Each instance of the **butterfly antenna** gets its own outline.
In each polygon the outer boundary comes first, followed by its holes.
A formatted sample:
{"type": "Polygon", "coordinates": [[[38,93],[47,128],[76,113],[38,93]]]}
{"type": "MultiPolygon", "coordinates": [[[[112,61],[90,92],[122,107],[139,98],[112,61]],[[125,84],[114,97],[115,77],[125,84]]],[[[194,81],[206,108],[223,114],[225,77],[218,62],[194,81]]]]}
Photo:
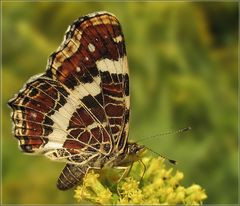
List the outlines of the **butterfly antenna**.
{"type": "Polygon", "coordinates": [[[168,161],[170,163],[174,165],[178,164],[177,163],[177,161],[169,158],[160,154],[145,146],[143,146],[153,153],[168,161]]]}
{"type": "Polygon", "coordinates": [[[190,125],[189,127],[184,128],[174,131],[169,131],[159,134],[158,134],[148,137],[143,138],[137,141],[137,142],[141,142],[145,140],[150,139],[161,136],[165,136],[172,135],[184,132],[191,130],[191,129],[190,125]]]}

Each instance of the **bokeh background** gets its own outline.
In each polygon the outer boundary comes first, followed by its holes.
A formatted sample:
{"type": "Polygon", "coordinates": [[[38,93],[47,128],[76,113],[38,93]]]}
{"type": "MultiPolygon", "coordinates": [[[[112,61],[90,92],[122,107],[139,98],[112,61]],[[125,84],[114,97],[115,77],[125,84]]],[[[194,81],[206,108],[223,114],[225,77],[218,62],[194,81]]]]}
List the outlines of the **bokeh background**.
{"type": "Polygon", "coordinates": [[[180,163],[175,168],[185,173],[183,185],[187,186],[195,182],[205,188],[208,198],[204,203],[238,203],[238,164],[237,109],[238,64],[238,2],[215,2],[211,3],[203,2],[151,2],[103,3],[99,2],[87,3],[52,3],[48,2],[34,3],[3,2],[2,13],[2,38],[3,64],[2,73],[3,77],[2,90],[3,123],[2,140],[2,195],[3,203],[75,203],[73,190],[62,192],[56,189],[56,180],[64,164],[50,161],[42,156],[31,156],[22,154],[18,149],[17,142],[11,133],[10,109],[6,105],[7,101],[14,95],[31,76],[44,71],[48,56],[58,47],[69,24],[78,17],[88,13],[100,10],[106,10],[115,14],[121,22],[125,36],[130,69],[131,103],[131,116],[130,139],[134,141],[148,137],[142,144],[159,153],[174,159],[180,163]],[[193,127],[190,132],[173,135],[161,135],[156,138],[150,138],[150,136],[171,130],[173,131],[187,126],[193,127]]]}

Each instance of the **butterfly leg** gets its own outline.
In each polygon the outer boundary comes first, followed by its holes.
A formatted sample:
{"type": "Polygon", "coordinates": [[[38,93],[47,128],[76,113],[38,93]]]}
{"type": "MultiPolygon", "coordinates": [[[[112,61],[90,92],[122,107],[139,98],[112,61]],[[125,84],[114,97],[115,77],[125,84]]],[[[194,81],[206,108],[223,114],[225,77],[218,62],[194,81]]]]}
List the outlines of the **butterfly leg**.
{"type": "MultiPolygon", "coordinates": [[[[119,177],[118,183],[122,180],[124,176],[128,177],[130,173],[134,163],[133,161],[130,166],[131,167],[119,167],[121,168],[117,167],[120,169],[124,169],[124,171],[120,178],[119,177]]],[[[140,179],[140,184],[142,180],[146,171],[146,166],[140,158],[138,161],[143,167],[143,172],[140,179]]]]}
{"type": "MultiPolygon", "coordinates": [[[[116,167],[119,169],[124,169],[124,171],[120,178],[119,177],[118,184],[124,177],[124,176],[128,177],[130,173],[134,163],[133,161],[130,166],[131,167],[116,167]]],[[[146,166],[142,160],[140,158],[138,161],[143,167],[143,172],[140,179],[139,183],[141,183],[143,179],[144,175],[146,171],[146,166]]],[[[121,197],[121,194],[119,190],[119,187],[117,187],[117,192],[120,197],[121,197]]]]}
{"type": "Polygon", "coordinates": [[[130,167],[116,167],[116,169],[124,170],[121,176],[118,180],[117,183],[121,182],[121,181],[126,175],[126,178],[129,174],[132,168],[133,164],[132,163],[130,167]]]}
{"type": "Polygon", "coordinates": [[[116,167],[116,169],[124,170],[120,178],[118,179],[117,184],[117,192],[119,196],[120,197],[121,197],[121,193],[120,193],[118,185],[120,181],[121,183],[121,181],[127,172],[127,174],[129,174],[128,169],[129,171],[129,167],[116,167]]]}
{"type": "Polygon", "coordinates": [[[142,182],[144,175],[146,171],[146,166],[142,160],[140,159],[137,161],[142,164],[143,168],[143,172],[141,176],[140,183],[142,182]]]}

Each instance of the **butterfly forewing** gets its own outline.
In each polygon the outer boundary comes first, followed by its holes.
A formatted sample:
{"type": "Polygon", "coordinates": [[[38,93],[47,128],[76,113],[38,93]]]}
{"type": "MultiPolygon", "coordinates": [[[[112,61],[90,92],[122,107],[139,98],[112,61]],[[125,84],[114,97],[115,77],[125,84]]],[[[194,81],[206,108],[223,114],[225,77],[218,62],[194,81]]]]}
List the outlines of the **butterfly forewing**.
{"type": "MultiPolygon", "coordinates": [[[[47,71],[47,75],[67,86],[68,88],[78,90],[78,99],[81,99],[81,103],[90,116],[94,118],[94,121],[107,126],[102,129],[113,137],[115,142],[119,141],[119,137],[123,129],[126,106],[129,107],[128,92],[128,69],[123,34],[118,20],[113,16],[107,13],[99,13],[92,16],[86,16],[78,20],[71,26],[66,34],[64,42],[58,51],[53,54],[50,59],[47,71]]],[[[95,129],[95,132],[99,132],[99,129],[95,129]]]]}

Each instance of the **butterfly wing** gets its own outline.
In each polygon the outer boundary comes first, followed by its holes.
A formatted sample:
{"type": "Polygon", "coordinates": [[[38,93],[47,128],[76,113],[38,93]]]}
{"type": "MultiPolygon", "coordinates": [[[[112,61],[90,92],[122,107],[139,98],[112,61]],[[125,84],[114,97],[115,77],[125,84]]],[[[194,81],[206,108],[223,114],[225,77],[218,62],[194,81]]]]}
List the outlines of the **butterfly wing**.
{"type": "Polygon", "coordinates": [[[56,52],[49,57],[47,68],[45,73],[31,79],[20,92],[16,97],[9,101],[9,105],[13,108],[12,118],[14,125],[14,134],[19,140],[20,146],[24,152],[43,153],[51,159],[63,160],[69,163],[74,163],[83,164],[90,163],[95,166],[100,166],[105,163],[102,158],[107,155],[113,150],[122,150],[126,144],[128,133],[129,107],[129,87],[128,68],[123,34],[119,23],[115,16],[106,12],[99,12],[88,15],[77,20],[70,26],[65,35],[64,40],[56,52]]]}

